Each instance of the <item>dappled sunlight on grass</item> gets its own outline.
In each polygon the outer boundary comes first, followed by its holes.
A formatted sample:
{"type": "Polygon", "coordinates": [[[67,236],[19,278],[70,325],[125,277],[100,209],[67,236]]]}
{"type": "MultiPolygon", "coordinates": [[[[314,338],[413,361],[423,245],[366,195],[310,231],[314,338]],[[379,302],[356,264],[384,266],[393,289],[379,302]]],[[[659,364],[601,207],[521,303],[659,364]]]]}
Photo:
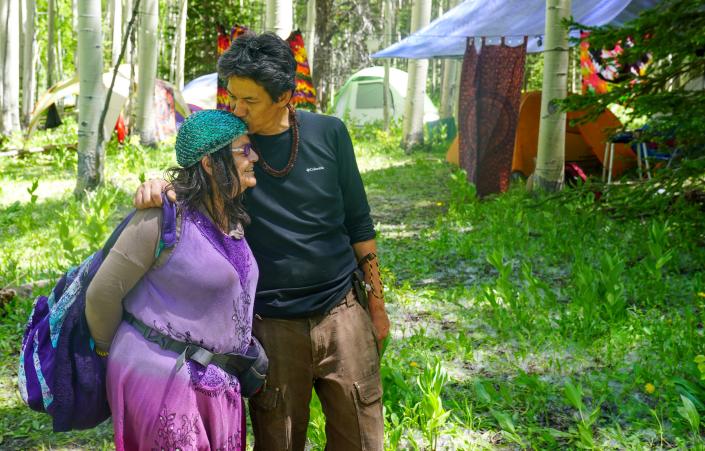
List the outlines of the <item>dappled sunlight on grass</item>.
{"type": "MultiPolygon", "coordinates": [[[[638,449],[688,448],[698,446],[681,412],[683,392],[705,403],[705,390],[698,392],[699,373],[693,360],[704,348],[705,298],[705,261],[704,212],[687,204],[648,197],[624,211],[612,206],[627,192],[606,193],[599,204],[587,186],[552,196],[528,195],[520,188],[480,201],[462,173],[444,161],[443,144],[407,155],[397,147],[398,136],[369,128],[351,131],[378,235],[377,242],[392,327],[391,340],[381,363],[384,389],[386,449],[427,449],[434,440],[440,449],[573,449],[593,443],[593,448],[638,449]]],[[[160,175],[174,160],[169,144],[156,149],[111,145],[108,150],[106,185],[80,202],[73,197],[75,158],[69,151],[0,162],[0,285],[18,285],[54,277],[99,246],[116,223],[130,208],[132,193],[140,180],[160,175]],[[34,200],[26,190],[39,178],[34,200]]],[[[17,297],[4,308],[5,315],[0,322],[0,448],[111,448],[109,427],[73,434],[50,434],[48,417],[28,411],[18,398],[14,370],[20,335],[32,300],[17,297]]],[[[311,450],[324,449],[325,424],[320,406],[314,400],[308,438],[311,450]]]]}
{"type": "Polygon", "coordinates": [[[46,180],[38,181],[36,189],[30,193],[33,186],[33,181],[19,181],[11,184],[7,183],[0,193],[0,206],[6,206],[15,202],[18,202],[22,204],[29,203],[33,194],[37,196],[37,201],[40,202],[50,199],[54,199],[67,197],[73,190],[75,186],[75,180],[59,179],[57,180],[46,180]]]}

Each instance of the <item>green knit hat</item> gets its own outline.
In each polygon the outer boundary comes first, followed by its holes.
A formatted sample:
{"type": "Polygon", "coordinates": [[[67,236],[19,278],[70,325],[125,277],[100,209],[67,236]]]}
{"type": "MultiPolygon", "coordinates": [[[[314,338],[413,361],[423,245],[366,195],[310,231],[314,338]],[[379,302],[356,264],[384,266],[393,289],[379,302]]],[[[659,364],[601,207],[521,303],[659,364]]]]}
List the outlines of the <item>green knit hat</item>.
{"type": "Polygon", "coordinates": [[[192,114],[185,119],[178,132],[176,141],[175,150],[178,164],[185,168],[197,163],[206,155],[217,151],[248,132],[246,125],[241,119],[229,112],[221,110],[202,110],[192,114]]]}

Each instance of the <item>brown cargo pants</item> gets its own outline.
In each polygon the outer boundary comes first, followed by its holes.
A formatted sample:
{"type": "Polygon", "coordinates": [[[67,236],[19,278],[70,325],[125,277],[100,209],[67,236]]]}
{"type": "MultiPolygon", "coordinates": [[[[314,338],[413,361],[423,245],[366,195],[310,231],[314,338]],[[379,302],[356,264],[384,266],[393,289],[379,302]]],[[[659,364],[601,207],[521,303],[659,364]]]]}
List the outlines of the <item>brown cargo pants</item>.
{"type": "Polygon", "coordinates": [[[250,399],[250,410],[255,439],[254,451],[303,451],[305,445],[312,389],[316,390],[326,418],[326,449],[335,451],[358,450],[383,450],[382,389],[379,370],[379,357],[371,321],[368,314],[357,301],[351,290],[340,303],[327,314],[303,319],[277,319],[256,317],[253,324],[253,333],[263,344],[269,359],[269,370],[265,387],[262,391],[250,399]]]}

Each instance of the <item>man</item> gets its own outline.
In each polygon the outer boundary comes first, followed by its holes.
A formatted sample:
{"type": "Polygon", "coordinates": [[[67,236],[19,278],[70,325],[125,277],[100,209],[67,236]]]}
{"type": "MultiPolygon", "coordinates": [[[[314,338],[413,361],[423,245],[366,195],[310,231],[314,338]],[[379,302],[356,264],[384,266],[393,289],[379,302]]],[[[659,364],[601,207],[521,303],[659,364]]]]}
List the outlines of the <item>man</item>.
{"type": "MultiPolygon", "coordinates": [[[[304,450],[312,389],[316,390],[326,416],[327,450],[382,450],[383,443],[382,391],[379,370],[379,349],[389,330],[376,255],[375,233],[349,135],[343,123],[336,118],[307,112],[295,112],[289,105],[295,86],[296,63],[288,45],[274,34],[266,33],[259,35],[249,34],[239,37],[218,61],[218,75],[226,81],[232,111],[247,123],[253,145],[261,160],[255,171],[257,186],[244,200],[253,221],[246,230],[246,237],[259,264],[260,276],[256,294],[253,333],[262,343],[271,362],[265,389],[249,400],[256,450],[304,450]],[[358,266],[363,270],[368,302],[354,294],[352,274],[358,266]]],[[[161,180],[142,185],[134,201],[141,207],[160,203],[161,180]]]]}

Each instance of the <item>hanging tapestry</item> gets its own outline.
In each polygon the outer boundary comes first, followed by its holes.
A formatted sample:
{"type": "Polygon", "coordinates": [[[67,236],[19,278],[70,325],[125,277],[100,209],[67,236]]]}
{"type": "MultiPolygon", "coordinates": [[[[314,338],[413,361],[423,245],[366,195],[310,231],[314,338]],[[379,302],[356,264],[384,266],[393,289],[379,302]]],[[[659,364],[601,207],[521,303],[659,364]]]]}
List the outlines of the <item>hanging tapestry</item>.
{"type": "MultiPolygon", "coordinates": [[[[229,36],[225,31],[224,27],[222,25],[218,25],[217,57],[220,57],[230,46],[233,41],[238,37],[248,31],[248,28],[237,24],[231,29],[229,36]]],[[[216,108],[220,110],[230,110],[227,91],[227,83],[218,77],[216,104],[216,108]]]]}
{"type": "Polygon", "coordinates": [[[526,54],[526,41],[521,46],[513,47],[505,45],[504,41],[499,45],[482,45],[481,52],[477,50],[472,40],[468,39],[463,63],[460,88],[459,117],[459,162],[461,167],[466,170],[468,181],[476,185],[477,193],[480,197],[506,190],[509,185],[514,142],[518,120],[526,54]]]}
{"type": "Polygon", "coordinates": [[[294,30],[287,39],[297,63],[296,76],[296,88],[292,100],[292,104],[297,108],[303,108],[312,111],[316,111],[316,93],[311,74],[311,70],[308,62],[307,55],[302,34],[299,30],[294,30]]]}
{"type": "MultiPolygon", "coordinates": [[[[582,93],[603,94],[610,90],[611,83],[623,81],[628,77],[632,78],[631,83],[636,83],[639,77],[644,75],[647,67],[651,61],[651,55],[647,54],[634,63],[624,66],[620,65],[619,58],[623,51],[621,40],[613,49],[591,49],[589,42],[589,32],[582,31],[580,38],[580,63],[582,79],[582,93]]],[[[633,46],[632,40],[627,37],[626,44],[627,48],[633,46]]]]}
{"type": "MultiPolygon", "coordinates": [[[[296,74],[296,85],[291,104],[298,108],[302,108],[314,111],[316,110],[316,92],[314,88],[309,65],[301,31],[297,30],[292,32],[287,39],[297,63],[296,74]]],[[[223,25],[218,25],[218,57],[224,53],[235,39],[249,30],[248,28],[240,25],[235,25],[231,30],[229,36],[225,31],[223,25]]],[[[230,110],[226,86],[226,82],[218,78],[217,99],[217,108],[223,110],[230,110]]]]}

